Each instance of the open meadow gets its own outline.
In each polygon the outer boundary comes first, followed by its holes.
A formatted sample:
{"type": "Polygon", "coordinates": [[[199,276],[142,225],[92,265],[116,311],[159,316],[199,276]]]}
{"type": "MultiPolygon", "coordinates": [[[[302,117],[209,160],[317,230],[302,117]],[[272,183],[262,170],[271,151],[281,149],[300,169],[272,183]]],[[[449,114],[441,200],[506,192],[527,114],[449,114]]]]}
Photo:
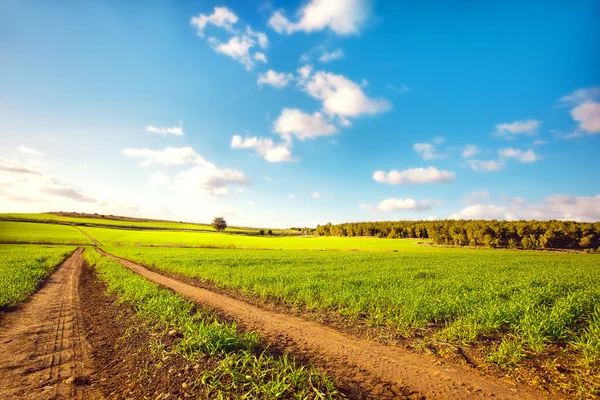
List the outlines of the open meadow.
{"type": "MultiPolygon", "coordinates": [[[[0,222],[0,238],[6,242],[73,243],[89,246],[84,257],[108,288],[160,331],[179,330],[184,338],[177,346],[180,356],[193,361],[201,354],[212,357],[217,354],[218,366],[201,373],[206,391],[228,393],[222,384],[226,368],[242,368],[237,376],[250,376],[239,381],[235,394],[252,393],[258,397],[277,398],[286,393],[302,393],[311,378],[320,381],[318,391],[335,397],[338,393],[326,376],[271,355],[255,356],[262,345],[255,333],[238,332],[236,326],[224,324],[208,311],[201,311],[188,321],[185,316],[192,305],[147,281],[93,250],[92,242],[110,254],[144,265],[155,271],[271,309],[309,319],[361,337],[368,337],[418,353],[431,353],[448,362],[457,362],[457,353],[481,371],[494,375],[506,375],[547,390],[589,396],[597,395],[600,384],[600,255],[579,253],[455,248],[432,246],[427,239],[382,239],[367,237],[270,236],[100,228],[24,222],[0,222]]],[[[1,245],[0,270],[4,305],[14,305],[23,301],[75,247],[22,245],[1,245]]]]}

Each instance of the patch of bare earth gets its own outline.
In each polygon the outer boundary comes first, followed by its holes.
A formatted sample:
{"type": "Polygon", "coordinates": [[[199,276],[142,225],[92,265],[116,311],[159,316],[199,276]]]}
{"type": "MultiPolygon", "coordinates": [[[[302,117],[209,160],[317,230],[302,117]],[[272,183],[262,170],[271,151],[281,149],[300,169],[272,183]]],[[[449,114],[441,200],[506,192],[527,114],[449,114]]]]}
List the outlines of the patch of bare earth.
{"type": "MultiPolygon", "coordinates": [[[[267,343],[290,352],[299,358],[309,360],[334,378],[345,387],[354,385],[369,397],[378,398],[401,397],[437,399],[447,399],[451,398],[468,399],[494,398],[499,399],[530,399],[563,398],[558,394],[553,394],[518,383],[513,380],[486,375],[468,365],[445,363],[430,354],[417,354],[406,349],[366,340],[299,317],[259,307],[229,296],[191,285],[182,281],[150,270],[140,265],[103,252],[139,274],[200,304],[207,306],[236,321],[246,329],[258,331],[267,343]]],[[[469,361],[469,356],[463,353],[462,358],[469,361]]]]}
{"type": "Polygon", "coordinates": [[[90,377],[92,373],[89,344],[86,340],[81,324],[81,302],[79,297],[78,278],[82,260],[82,248],[78,250],[64,262],[47,280],[41,289],[19,308],[4,314],[0,326],[0,399],[96,399],[103,398],[96,388],[90,377]]]}

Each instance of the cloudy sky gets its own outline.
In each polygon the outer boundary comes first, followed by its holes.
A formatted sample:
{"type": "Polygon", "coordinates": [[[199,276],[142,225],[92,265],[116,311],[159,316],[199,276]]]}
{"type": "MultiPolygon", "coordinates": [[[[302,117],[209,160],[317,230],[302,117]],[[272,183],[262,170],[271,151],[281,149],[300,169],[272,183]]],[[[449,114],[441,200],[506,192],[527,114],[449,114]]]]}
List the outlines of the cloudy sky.
{"type": "Polygon", "coordinates": [[[596,1],[515,1],[457,2],[340,0],[158,1],[99,1],[93,2],[0,0],[0,212],[81,211],[204,222],[222,214],[233,225],[285,227],[349,221],[452,218],[600,220],[600,7],[596,1]]]}

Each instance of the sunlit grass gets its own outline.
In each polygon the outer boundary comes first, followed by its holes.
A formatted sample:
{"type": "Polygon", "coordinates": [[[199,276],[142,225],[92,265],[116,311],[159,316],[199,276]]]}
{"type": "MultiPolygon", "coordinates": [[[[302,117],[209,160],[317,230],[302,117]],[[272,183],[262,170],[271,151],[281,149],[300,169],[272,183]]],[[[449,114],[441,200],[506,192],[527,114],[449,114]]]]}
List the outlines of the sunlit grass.
{"type": "Polygon", "coordinates": [[[37,223],[17,222],[0,221],[0,242],[21,243],[43,243],[76,244],[88,245],[92,242],[75,228],[71,226],[52,224],[37,223]]]}

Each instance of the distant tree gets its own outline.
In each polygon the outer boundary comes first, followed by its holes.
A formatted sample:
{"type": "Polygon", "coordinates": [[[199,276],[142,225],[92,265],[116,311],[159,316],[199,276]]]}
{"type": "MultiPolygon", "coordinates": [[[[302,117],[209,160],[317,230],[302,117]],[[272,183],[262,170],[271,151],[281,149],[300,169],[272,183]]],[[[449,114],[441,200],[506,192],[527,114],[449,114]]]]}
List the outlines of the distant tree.
{"type": "Polygon", "coordinates": [[[265,234],[265,230],[264,229],[260,229],[259,231],[259,235],[264,235],[265,234]]]}
{"type": "Polygon", "coordinates": [[[224,218],[222,217],[215,217],[211,225],[214,229],[218,231],[222,231],[226,229],[227,228],[227,224],[224,218]]]}
{"type": "Polygon", "coordinates": [[[267,232],[268,235],[272,235],[273,233],[273,232],[270,228],[267,232]]]}

